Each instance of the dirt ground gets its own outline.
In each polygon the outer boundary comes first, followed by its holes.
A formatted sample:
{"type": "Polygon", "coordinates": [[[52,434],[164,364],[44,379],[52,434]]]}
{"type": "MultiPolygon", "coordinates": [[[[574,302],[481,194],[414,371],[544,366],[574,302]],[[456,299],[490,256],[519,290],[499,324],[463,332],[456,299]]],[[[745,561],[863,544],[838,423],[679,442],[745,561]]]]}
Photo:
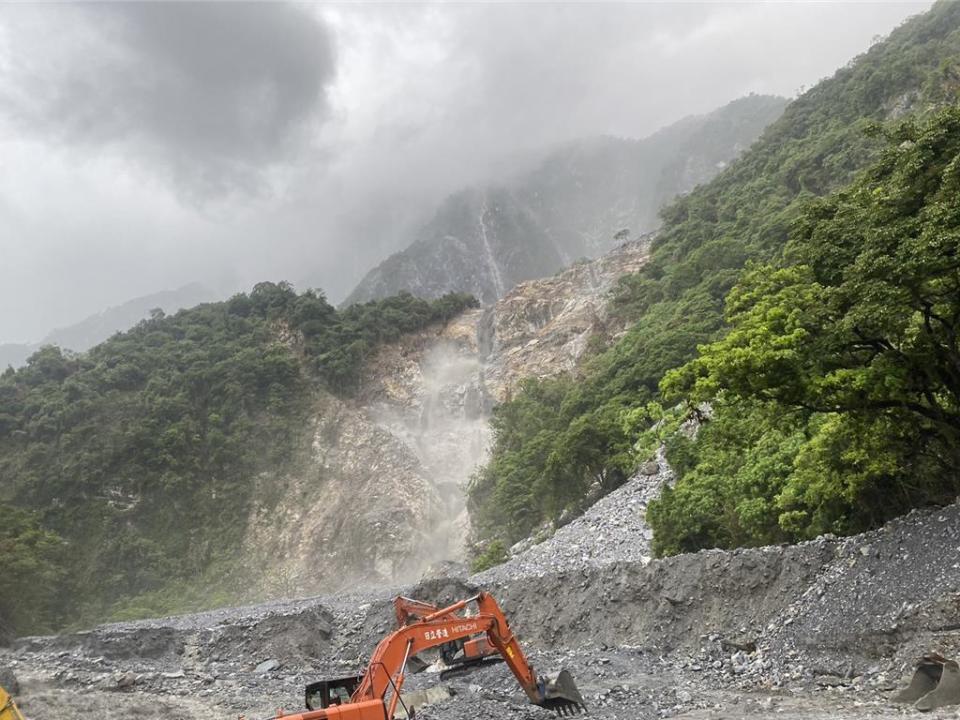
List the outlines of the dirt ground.
{"type": "MultiPolygon", "coordinates": [[[[880,718],[921,717],[919,712],[889,703],[891,691],[841,687],[732,688],[726,680],[692,671],[674,670],[656,660],[636,656],[636,651],[630,648],[535,657],[536,664],[552,671],[560,661],[574,674],[588,707],[588,716],[600,720],[652,720],[656,718],[684,718],[692,720],[731,720],[748,717],[787,720],[872,720],[880,718]]],[[[261,720],[274,717],[280,707],[292,712],[300,709],[300,683],[315,677],[275,673],[202,680],[199,688],[194,677],[165,678],[162,687],[114,687],[105,689],[76,684],[68,676],[50,677],[44,669],[21,663],[18,669],[22,688],[18,699],[28,720],[127,720],[131,718],[174,720],[207,720],[211,718],[261,720]]],[[[441,684],[452,696],[441,702],[416,709],[420,720],[474,720],[478,718],[521,720],[541,720],[554,716],[548,711],[529,705],[504,664],[487,667],[445,682],[428,672],[411,678],[410,690],[441,684]]],[[[949,707],[922,716],[936,719],[960,717],[960,710],[949,707]]]]}
{"type": "MultiPolygon", "coordinates": [[[[594,718],[606,720],[776,718],[791,720],[853,720],[920,716],[919,711],[890,704],[890,696],[907,681],[917,656],[933,650],[960,658],[960,506],[915,512],[871,533],[844,539],[826,537],[801,545],[699,553],[652,561],[616,552],[644,529],[610,512],[587,515],[566,527],[564,537],[578,546],[578,553],[554,564],[542,548],[479,576],[435,575],[412,587],[388,588],[98,627],[88,632],[18,640],[14,648],[0,649],[0,667],[12,670],[22,684],[17,697],[28,720],[233,719],[259,720],[302,709],[304,684],[362,670],[373,647],[394,624],[391,597],[401,594],[442,604],[472,595],[481,586],[496,596],[537,669],[571,671],[594,718]]],[[[420,720],[538,720],[551,714],[529,704],[503,664],[441,683],[448,698],[417,708],[420,720]]],[[[434,673],[410,676],[409,691],[441,684],[434,673]]],[[[925,717],[960,718],[960,707],[934,711],[925,717]]],[[[625,500],[623,512],[636,512],[625,500]]]]}

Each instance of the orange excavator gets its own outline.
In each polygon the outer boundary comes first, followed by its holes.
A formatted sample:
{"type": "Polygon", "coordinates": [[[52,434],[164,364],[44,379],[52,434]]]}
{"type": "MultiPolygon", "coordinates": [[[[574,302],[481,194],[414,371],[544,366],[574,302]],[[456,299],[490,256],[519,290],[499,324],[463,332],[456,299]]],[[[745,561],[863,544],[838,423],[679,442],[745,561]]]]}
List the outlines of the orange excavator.
{"type": "Polygon", "coordinates": [[[398,706],[402,706],[408,717],[413,717],[415,709],[404,706],[401,692],[412,658],[427,650],[462,641],[470,642],[483,635],[506,662],[532,704],[553,710],[562,715],[574,714],[585,710],[585,704],[570,674],[565,670],[553,675],[539,675],[527,660],[500,607],[488,593],[481,593],[438,610],[429,604],[400,597],[394,602],[399,627],[378,644],[363,674],[312,683],[306,689],[306,711],[292,714],[279,713],[276,717],[285,720],[394,720],[398,706]]]}
{"type": "MultiPolygon", "coordinates": [[[[484,632],[472,637],[452,641],[439,646],[439,653],[445,667],[440,673],[440,679],[446,679],[451,676],[471,671],[482,665],[504,662],[503,658],[484,632]]],[[[441,608],[429,603],[400,596],[394,599],[395,613],[399,629],[412,622],[439,612],[441,608]]],[[[426,662],[409,668],[415,673],[427,667],[426,662]]]]}

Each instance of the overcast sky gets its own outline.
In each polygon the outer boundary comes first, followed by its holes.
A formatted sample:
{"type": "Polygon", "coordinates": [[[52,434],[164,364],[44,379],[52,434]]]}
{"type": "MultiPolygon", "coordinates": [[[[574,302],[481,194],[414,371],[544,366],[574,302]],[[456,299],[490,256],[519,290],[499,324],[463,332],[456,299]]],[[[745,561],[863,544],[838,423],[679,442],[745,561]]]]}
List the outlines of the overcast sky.
{"type": "Polygon", "coordinates": [[[334,301],[346,294],[367,269],[402,243],[405,231],[450,191],[498,175],[538,148],[571,138],[601,134],[641,137],[688,114],[706,112],[748,92],[794,96],[868,48],[871,42],[932,3],[524,4],[455,5],[161,4],[0,4],[0,342],[36,341],[50,330],[134,297],[199,281],[224,294],[268,278],[324,288],[334,301]]]}

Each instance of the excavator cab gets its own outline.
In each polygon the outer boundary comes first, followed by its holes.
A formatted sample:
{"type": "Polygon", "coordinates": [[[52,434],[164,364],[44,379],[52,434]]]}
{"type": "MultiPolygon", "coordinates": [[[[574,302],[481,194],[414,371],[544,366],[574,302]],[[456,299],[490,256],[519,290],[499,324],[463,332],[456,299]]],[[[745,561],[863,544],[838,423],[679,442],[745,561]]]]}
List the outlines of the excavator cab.
{"type": "Polygon", "coordinates": [[[305,691],[305,704],[308,710],[316,710],[350,703],[352,695],[363,679],[363,675],[352,675],[341,678],[321,680],[307,685],[305,691]]]}
{"type": "Polygon", "coordinates": [[[481,659],[488,656],[497,655],[497,659],[502,661],[496,649],[484,635],[479,635],[468,639],[454,641],[441,646],[441,656],[447,665],[462,664],[481,659]]]}

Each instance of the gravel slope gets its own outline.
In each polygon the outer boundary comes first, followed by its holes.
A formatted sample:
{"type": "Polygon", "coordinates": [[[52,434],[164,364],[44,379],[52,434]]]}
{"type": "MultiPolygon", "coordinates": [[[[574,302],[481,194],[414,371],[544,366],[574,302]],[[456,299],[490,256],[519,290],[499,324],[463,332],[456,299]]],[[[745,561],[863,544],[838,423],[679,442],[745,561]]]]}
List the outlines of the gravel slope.
{"type": "MultiPolygon", "coordinates": [[[[417,587],[389,588],[101,627],[85,633],[21,640],[15,649],[0,652],[0,664],[11,668],[22,682],[20,698],[29,720],[149,718],[271,717],[277,708],[299,709],[303,684],[324,675],[342,675],[357,669],[392,622],[390,600],[397,592],[440,602],[464,596],[481,584],[499,598],[536,666],[546,670],[571,669],[589,703],[592,717],[629,720],[666,717],[877,718],[913,714],[886,701],[918,653],[933,650],[960,657],[960,507],[917,511],[874,532],[848,539],[822,538],[802,545],[733,551],[708,551],[650,562],[640,510],[656,476],[645,476],[617,491],[545,543],[526,550],[508,564],[471,578],[444,576],[423,581],[417,587]]],[[[504,665],[497,665],[442,684],[453,696],[417,711],[420,719],[545,718],[549,713],[528,705],[504,665]]],[[[410,691],[438,684],[438,676],[426,673],[410,678],[410,691]]],[[[957,717],[956,709],[937,711],[933,717],[957,717]]]]}
{"type": "Polygon", "coordinates": [[[653,532],[645,521],[645,513],[650,501],[658,497],[663,486],[673,482],[673,473],[666,461],[661,447],[655,462],[649,463],[648,474],[638,474],[620,488],[594,503],[583,515],[557,530],[549,539],[526,548],[503,564],[476,575],[471,579],[478,584],[505,583],[520,578],[538,577],[580,567],[602,567],[610,564],[628,562],[647,563],[651,560],[653,532]]]}

